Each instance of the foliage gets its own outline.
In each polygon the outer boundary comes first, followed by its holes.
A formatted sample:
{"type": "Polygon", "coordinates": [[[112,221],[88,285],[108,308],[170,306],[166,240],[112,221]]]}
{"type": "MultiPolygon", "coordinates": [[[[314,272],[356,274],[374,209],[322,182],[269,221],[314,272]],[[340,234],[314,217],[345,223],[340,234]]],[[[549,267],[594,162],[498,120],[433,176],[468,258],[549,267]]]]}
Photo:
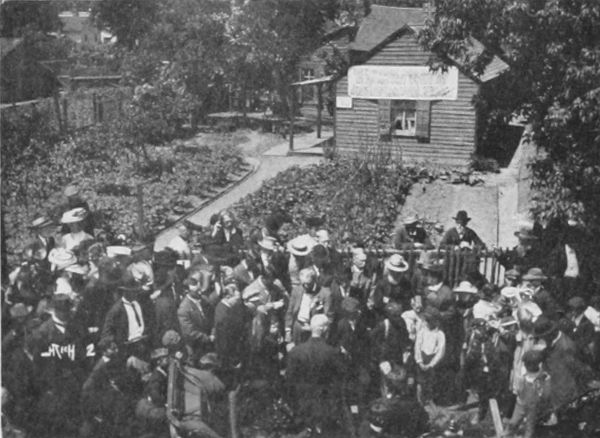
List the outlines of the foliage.
{"type": "Polygon", "coordinates": [[[499,173],[501,169],[497,160],[480,155],[476,154],[472,154],[471,159],[470,165],[470,169],[474,171],[485,172],[490,172],[499,173]]]}
{"type": "Polygon", "coordinates": [[[8,38],[21,37],[28,33],[35,32],[46,33],[59,30],[62,26],[58,14],[58,10],[56,6],[53,2],[35,2],[31,1],[23,2],[3,2],[0,6],[0,33],[2,37],[8,38]]]}
{"type": "Polygon", "coordinates": [[[137,163],[136,154],[120,146],[119,132],[104,128],[86,130],[50,148],[47,158],[19,168],[19,172],[8,172],[3,175],[2,211],[5,215],[9,249],[17,250],[22,249],[28,237],[27,225],[35,214],[46,212],[58,220],[62,191],[65,185],[76,182],[104,228],[119,233],[130,234],[137,219],[137,201],[135,196],[138,183],[143,185],[146,225],[150,232],[156,232],[167,225],[174,217],[194,208],[216,188],[228,184],[231,177],[243,170],[245,164],[236,145],[237,137],[222,136],[205,145],[199,146],[200,154],[174,145],[148,148],[150,162],[163,164],[161,171],[146,171],[137,163]]]}
{"type": "Polygon", "coordinates": [[[498,107],[506,114],[513,112],[527,116],[533,128],[533,140],[549,154],[534,165],[535,215],[545,222],[553,218],[571,217],[583,221],[592,231],[600,229],[600,90],[598,86],[600,80],[600,3],[595,0],[567,1],[509,0],[486,1],[472,0],[441,0],[436,3],[435,15],[422,34],[422,41],[436,53],[447,54],[465,59],[467,68],[475,73],[481,72],[493,52],[501,53],[512,67],[488,90],[480,96],[479,104],[492,108],[498,107]],[[470,35],[482,42],[489,49],[479,56],[465,50],[470,35]]]}
{"type": "MultiPolygon", "coordinates": [[[[241,72],[267,73],[260,79],[270,84],[269,89],[276,93],[281,104],[278,109],[287,113],[288,87],[297,77],[296,67],[301,57],[317,48],[320,42],[326,20],[335,18],[337,11],[336,2],[332,0],[255,0],[233,9],[228,24],[228,35],[232,46],[237,48],[239,60],[233,63],[234,67],[240,63],[248,66],[241,72]]],[[[235,71],[230,71],[231,76],[236,77],[235,71]]],[[[252,80],[261,77],[252,75],[252,80]]]]}
{"type": "Polygon", "coordinates": [[[95,4],[92,12],[96,25],[100,28],[107,28],[117,39],[117,44],[130,49],[136,46],[140,38],[152,28],[159,16],[158,11],[159,2],[156,0],[101,0],[95,4]]]}
{"type": "Polygon", "coordinates": [[[339,241],[348,236],[361,240],[371,246],[382,246],[388,242],[397,216],[398,209],[403,203],[418,172],[413,168],[372,166],[362,158],[355,159],[340,159],[317,164],[306,168],[293,167],[279,174],[274,178],[264,183],[258,191],[246,197],[233,208],[236,213],[242,227],[247,231],[252,228],[261,226],[264,216],[280,208],[285,208],[294,221],[283,231],[290,236],[308,232],[304,220],[309,217],[326,217],[325,227],[332,231],[332,239],[339,241]]]}

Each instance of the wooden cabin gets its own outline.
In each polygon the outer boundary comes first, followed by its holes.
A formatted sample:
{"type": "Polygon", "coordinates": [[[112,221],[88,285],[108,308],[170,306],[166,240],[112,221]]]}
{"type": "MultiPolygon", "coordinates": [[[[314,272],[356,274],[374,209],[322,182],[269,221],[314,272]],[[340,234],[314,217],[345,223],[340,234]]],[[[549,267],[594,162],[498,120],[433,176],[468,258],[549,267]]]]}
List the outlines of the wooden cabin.
{"type": "MultiPolygon", "coordinates": [[[[477,115],[472,102],[482,84],[492,80],[509,67],[496,56],[479,77],[469,76],[462,71],[460,62],[448,61],[447,72],[432,72],[427,66],[432,54],[421,47],[416,38],[426,18],[426,11],[418,8],[396,8],[373,5],[370,14],[364,19],[350,48],[351,67],[346,75],[336,82],[335,139],[337,151],[342,154],[364,154],[367,150],[388,152],[393,159],[404,162],[433,162],[455,167],[466,166],[476,149],[476,131],[477,115]]],[[[473,39],[473,50],[483,50],[483,46],[473,39]]]]}

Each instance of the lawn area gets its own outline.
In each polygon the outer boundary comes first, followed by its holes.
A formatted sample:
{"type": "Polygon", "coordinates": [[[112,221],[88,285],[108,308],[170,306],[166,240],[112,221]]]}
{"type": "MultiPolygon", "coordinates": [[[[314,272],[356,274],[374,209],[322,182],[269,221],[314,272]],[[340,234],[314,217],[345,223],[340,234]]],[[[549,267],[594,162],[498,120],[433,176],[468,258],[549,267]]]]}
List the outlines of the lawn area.
{"type": "Polygon", "coordinates": [[[360,240],[371,247],[382,247],[388,245],[398,212],[419,173],[416,169],[396,166],[370,165],[358,159],[335,159],[304,168],[294,167],[280,173],[274,178],[265,182],[259,190],[240,201],[233,209],[245,234],[254,227],[260,227],[265,216],[280,209],[291,216],[291,223],[283,225],[281,232],[287,238],[307,232],[308,228],[305,219],[313,217],[324,217],[324,227],[330,230],[333,240],[339,242],[349,237],[360,240]]]}
{"type": "Polygon", "coordinates": [[[249,169],[237,145],[247,142],[247,136],[234,133],[220,134],[206,134],[187,140],[176,140],[167,145],[146,147],[146,155],[137,150],[122,149],[91,152],[84,143],[90,139],[82,136],[57,144],[45,160],[41,160],[3,175],[3,189],[2,206],[8,238],[7,245],[10,253],[20,251],[29,240],[28,225],[35,216],[41,213],[49,214],[54,220],[59,220],[60,212],[57,208],[62,202],[62,191],[66,185],[74,183],[79,186],[82,196],[88,203],[103,228],[112,232],[130,235],[137,220],[137,186],[142,185],[145,220],[149,232],[154,233],[167,226],[170,221],[196,208],[201,202],[244,174],[249,169]]]}

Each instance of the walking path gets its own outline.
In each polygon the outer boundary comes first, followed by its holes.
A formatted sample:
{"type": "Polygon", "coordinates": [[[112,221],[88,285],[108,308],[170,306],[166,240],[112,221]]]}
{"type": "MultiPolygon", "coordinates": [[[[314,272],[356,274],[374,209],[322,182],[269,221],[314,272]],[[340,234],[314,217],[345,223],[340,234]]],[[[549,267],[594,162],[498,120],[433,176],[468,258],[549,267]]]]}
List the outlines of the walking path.
{"type": "MultiPolygon", "coordinates": [[[[264,181],[274,177],[280,172],[294,166],[306,166],[320,162],[322,157],[309,155],[293,156],[281,155],[281,151],[286,150],[288,142],[282,139],[280,143],[265,151],[261,151],[261,143],[269,138],[255,131],[248,131],[249,140],[239,146],[243,153],[248,157],[252,157],[249,161],[256,166],[251,174],[229,190],[186,218],[195,224],[204,226],[208,225],[211,216],[231,206],[247,195],[252,193],[259,189],[264,181]]],[[[175,235],[175,229],[171,226],[156,237],[155,251],[160,251],[175,235]]],[[[316,139],[314,133],[294,136],[302,142],[306,142],[305,136],[316,139]]]]}

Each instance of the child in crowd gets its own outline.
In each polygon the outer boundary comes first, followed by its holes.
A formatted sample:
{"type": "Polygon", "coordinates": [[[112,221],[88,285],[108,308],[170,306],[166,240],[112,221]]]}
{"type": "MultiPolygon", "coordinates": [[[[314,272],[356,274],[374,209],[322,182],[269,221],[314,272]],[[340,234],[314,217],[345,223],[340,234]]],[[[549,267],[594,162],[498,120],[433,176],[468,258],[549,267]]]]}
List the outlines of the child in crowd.
{"type": "Polygon", "coordinates": [[[419,399],[422,404],[433,403],[434,396],[433,391],[436,373],[435,372],[436,368],[444,358],[446,346],[446,340],[445,335],[440,328],[440,315],[437,309],[429,307],[424,311],[422,316],[424,323],[421,327],[416,336],[415,349],[415,361],[418,367],[418,381],[419,385],[418,389],[419,399]]]}
{"type": "Polygon", "coordinates": [[[522,425],[525,428],[523,438],[530,438],[534,436],[535,428],[537,423],[543,416],[549,412],[550,404],[550,388],[551,382],[550,375],[542,369],[543,353],[536,349],[525,352],[522,359],[526,371],[524,377],[520,382],[517,388],[517,401],[511,418],[508,424],[508,428],[506,436],[512,436],[522,425]]]}

